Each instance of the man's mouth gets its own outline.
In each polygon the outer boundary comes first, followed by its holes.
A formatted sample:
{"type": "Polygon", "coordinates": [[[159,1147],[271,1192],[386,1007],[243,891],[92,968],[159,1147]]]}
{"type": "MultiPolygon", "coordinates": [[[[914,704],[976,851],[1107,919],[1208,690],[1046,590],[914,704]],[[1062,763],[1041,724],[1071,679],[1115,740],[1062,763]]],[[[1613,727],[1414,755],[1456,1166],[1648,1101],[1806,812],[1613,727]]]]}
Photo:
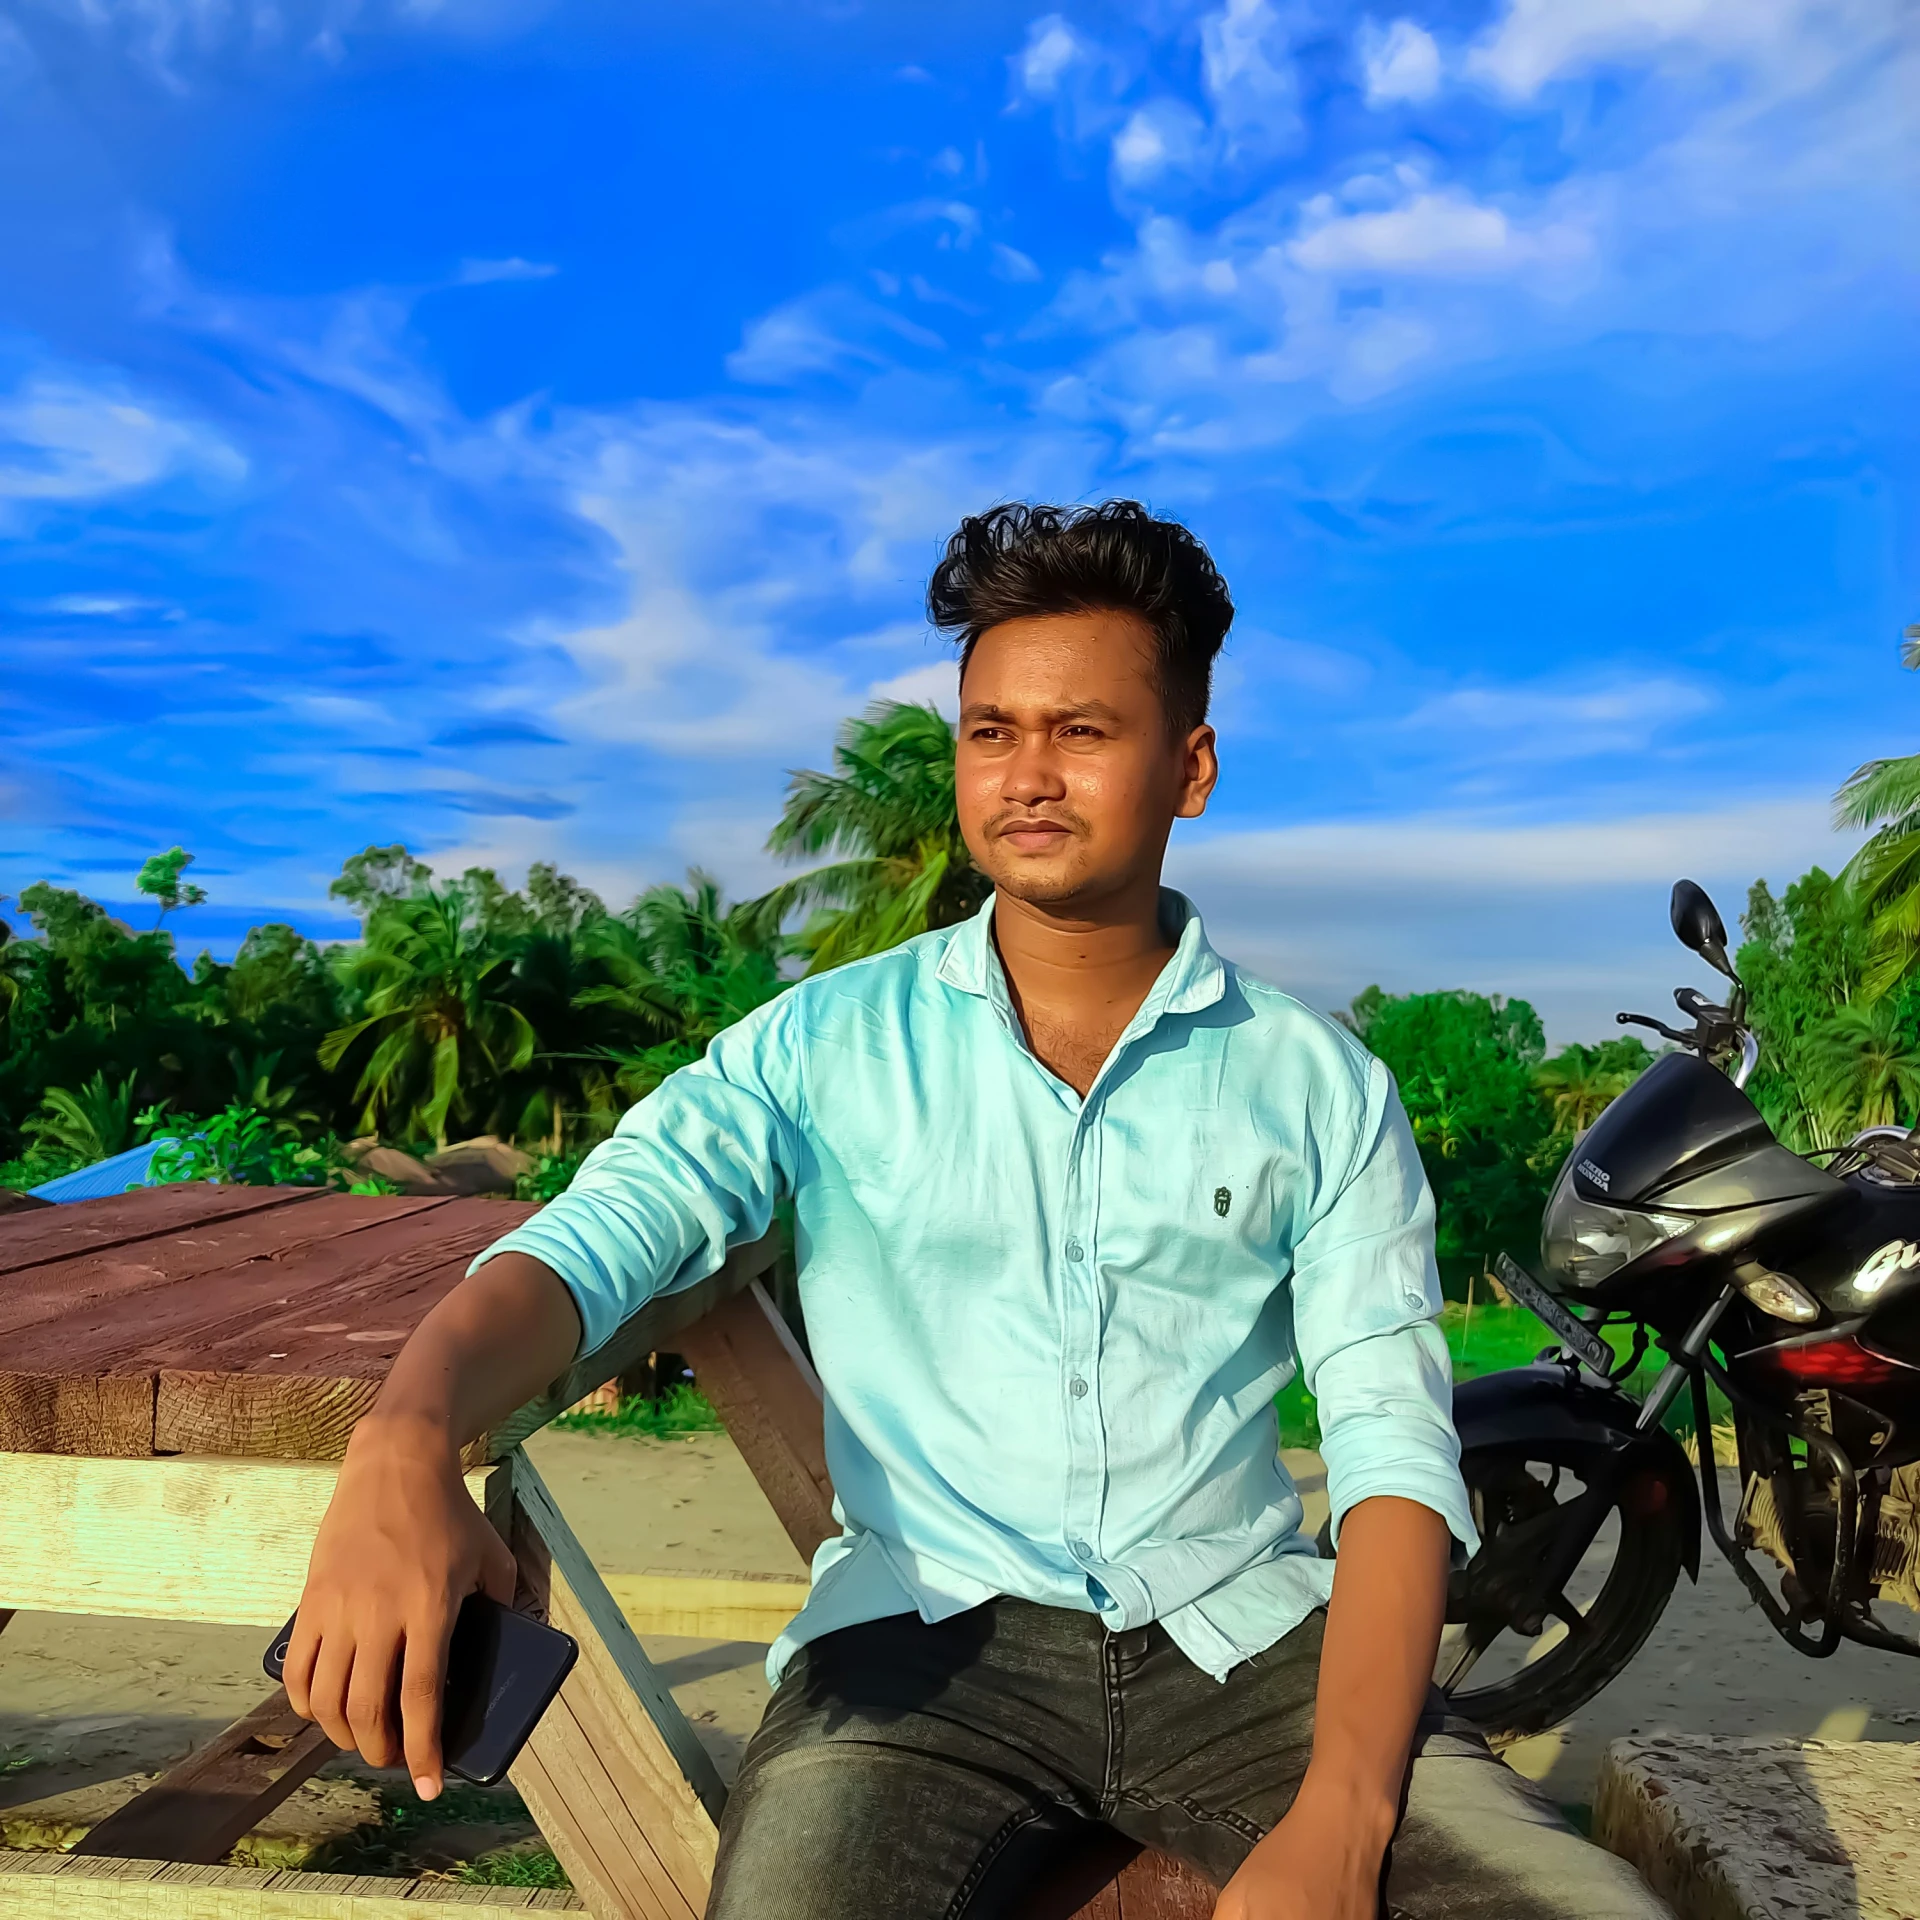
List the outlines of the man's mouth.
{"type": "Polygon", "coordinates": [[[1071,830],[1061,823],[1044,819],[1010,821],[999,829],[999,837],[1021,851],[1051,851],[1071,836],[1071,830]]]}

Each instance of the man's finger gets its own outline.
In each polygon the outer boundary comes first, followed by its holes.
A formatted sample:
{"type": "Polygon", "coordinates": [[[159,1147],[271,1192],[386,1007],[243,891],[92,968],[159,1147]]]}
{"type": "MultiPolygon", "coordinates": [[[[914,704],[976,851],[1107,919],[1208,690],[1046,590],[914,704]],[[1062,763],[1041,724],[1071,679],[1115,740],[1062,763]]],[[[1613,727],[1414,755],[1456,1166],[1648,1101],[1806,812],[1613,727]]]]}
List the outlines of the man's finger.
{"type": "Polygon", "coordinates": [[[320,1635],[317,1625],[310,1625],[308,1613],[304,1609],[295,1621],[283,1667],[282,1682],[294,1711],[303,1718],[313,1721],[317,1716],[310,1710],[311,1684],[320,1645],[320,1635]]]}
{"type": "Polygon", "coordinates": [[[502,1605],[511,1607],[517,1585],[518,1571],[514,1556],[504,1540],[487,1525],[479,1573],[479,1590],[502,1605]]]}
{"type": "Polygon", "coordinates": [[[442,1790],[441,1714],[447,1656],[454,1619],[453,1608],[444,1605],[436,1611],[424,1611],[409,1621],[404,1647],[399,1692],[405,1764],[417,1792],[424,1801],[436,1798],[442,1790]]]}
{"type": "Polygon", "coordinates": [[[388,1630],[375,1639],[357,1642],[347,1697],[347,1717],[354,1734],[354,1744],[368,1764],[378,1767],[392,1766],[398,1762],[400,1744],[394,1722],[393,1706],[400,1648],[398,1634],[388,1630]]]}
{"type": "Polygon", "coordinates": [[[343,1622],[333,1625],[318,1643],[309,1684],[308,1712],[338,1749],[349,1750],[356,1745],[347,1714],[347,1692],[354,1661],[354,1643],[350,1629],[343,1622]]]}

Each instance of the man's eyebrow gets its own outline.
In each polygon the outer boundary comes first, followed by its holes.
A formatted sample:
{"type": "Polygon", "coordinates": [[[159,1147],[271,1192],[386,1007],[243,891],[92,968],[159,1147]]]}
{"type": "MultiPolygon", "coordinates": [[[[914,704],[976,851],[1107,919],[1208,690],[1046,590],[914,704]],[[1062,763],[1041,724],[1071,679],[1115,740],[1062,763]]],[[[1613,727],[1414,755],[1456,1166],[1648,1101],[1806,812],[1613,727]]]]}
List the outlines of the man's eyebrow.
{"type": "MultiPolygon", "coordinates": [[[[1098,700],[1089,700],[1047,710],[1042,716],[1044,723],[1051,725],[1078,719],[1098,719],[1117,723],[1124,717],[1108,704],[1098,700]]],[[[971,703],[962,709],[961,724],[988,722],[1018,724],[1018,716],[995,703],[971,703]]]]}

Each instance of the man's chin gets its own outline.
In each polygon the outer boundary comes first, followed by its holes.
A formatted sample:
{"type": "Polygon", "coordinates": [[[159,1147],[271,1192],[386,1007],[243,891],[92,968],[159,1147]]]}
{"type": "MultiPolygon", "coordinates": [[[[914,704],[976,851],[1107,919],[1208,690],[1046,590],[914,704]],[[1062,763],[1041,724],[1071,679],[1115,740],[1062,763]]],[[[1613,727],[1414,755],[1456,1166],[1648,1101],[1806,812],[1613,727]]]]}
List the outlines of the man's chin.
{"type": "Polygon", "coordinates": [[[1078,863],[1046,861],[1020,862],[999,862],[999,870],[989,874],[996,891],[1033,906],[1054,907],[1071,902],[1086,892],[1090,876],[1080,869],[1078,863]]]}

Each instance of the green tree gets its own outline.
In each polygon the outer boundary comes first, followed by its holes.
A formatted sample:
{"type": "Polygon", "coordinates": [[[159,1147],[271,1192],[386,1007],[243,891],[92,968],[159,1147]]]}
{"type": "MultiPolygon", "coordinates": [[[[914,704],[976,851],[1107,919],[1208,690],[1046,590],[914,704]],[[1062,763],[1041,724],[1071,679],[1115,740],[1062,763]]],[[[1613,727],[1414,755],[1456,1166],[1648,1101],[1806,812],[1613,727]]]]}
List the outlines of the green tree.
{"type": "Polygon", "coordinates": [[[962,920],[978,909],[991,890],[989,881],[973,866],[958,828],[954,787],[955,731],[932,706],[882,701],[843,728],[833,754],[834,772],[795,771],[780,821],[767,842],[770,850],[791,861],[833,852],[845,857],[777,887],[754,906],[758,921],[777,928],[798,910],[812,911],[796,942],[812,973],[889,948],[914,935],[962,920]]]}
{"type": "MultiPolygon", "coordinates": [[[[1920,755],[1870,760],[1843,783],[1834,803],[1838,825],[1872,830],[1872,836],[1848,865],[1846,876],[1863,912],[1871,952],[1862,983],[1867,998],[1879,998],[1907,977],[1920,950],[1920,755]]],[[[1901,662],[1910,669],[1920,667],[1920,623],[1906,627],[1901,662]]]]}
{"type": "Polygon", "coordinates": [[[136,1117],[134,1105],[135,1074],[112,1086],[103,1073],[96,1073],[77,1089],[49,1088],[39,1111],[27,1121],[27,1130],[45,1154],[77,1166],[89,1165],[130,1149],[145,1138],[157,1114],[136,1117]]]}
{"type": "Polygon", "coordinates": [[[1354,1030],[1395,1075],[1437,1208],[1437,1248],[1443,1279],[1455,1293],[1501,1249],[1529,1256],[1538,1239],[1539,1220],[1553,1166],[1550,1111],[1533,1084],[1546,1052],[1539,1019],[1528,1003],[1457,990],[1391,997],[1375,986],[1356,998],[1348,1019],[1354,1030]]]}
{"type": "Polygon", "coordinates": [[[364,922],[382,902],[409,897],[431,883],[431,868],[413,856],[403,843],[386,846],[371,846],[344,861],[341,873],[329,886],[329,897],[344,901],[364,922]]]}
{"type": "Polygon", "coordinates": [[[1862,1128],[1895,1124],[1912,1125],[1920,1108],[1920,1044],[1900,1020],[1898,1009],[1885,998],[1840,1008],[1807,1035],[1805,1050],[1810,1086],[1820,1113],[1830,1121],[1836,1139],[1862,1128]]]}
{"type": "Polygon", "coordinates": [[[512,952],[484,930],[473,891],[460,881],[401,895],[389,893],[370,902],[363,946],[346,961],[349,981],[367,1011],[327,1035],[319,1050],[322,1064],[332,1069],[366,1048],[355,1092],[362,1128],[403,1131],[446,1144],[450,1118],[474,1121],[496,1108],[499,1079],[527,1065],[537,1043],[532,1026],[509,998],[512,952]]]}
{"type": "Polygon", "coordinates": [[[196,857],[176,845],[166,853],[150,857],[141,867],[136,878],[136,888],[158,902],[154,926],[158,929],[167,913],[204,903],[207,897],[204,888],[183,881],[184,870],[196,857]]]}
{"type": "Polygon", "coordinates": [[[1535,1088],[1546,1098],[1557,1134],[1566,1136],[1578,1135],[1590,1127],[1609,1103],[1625,1090],[1653,1059],[1643,1042],[1629,1036],[1591,1045],[1571,1044],[1540,1064],[1534,1075],[1535,1088]]]}

